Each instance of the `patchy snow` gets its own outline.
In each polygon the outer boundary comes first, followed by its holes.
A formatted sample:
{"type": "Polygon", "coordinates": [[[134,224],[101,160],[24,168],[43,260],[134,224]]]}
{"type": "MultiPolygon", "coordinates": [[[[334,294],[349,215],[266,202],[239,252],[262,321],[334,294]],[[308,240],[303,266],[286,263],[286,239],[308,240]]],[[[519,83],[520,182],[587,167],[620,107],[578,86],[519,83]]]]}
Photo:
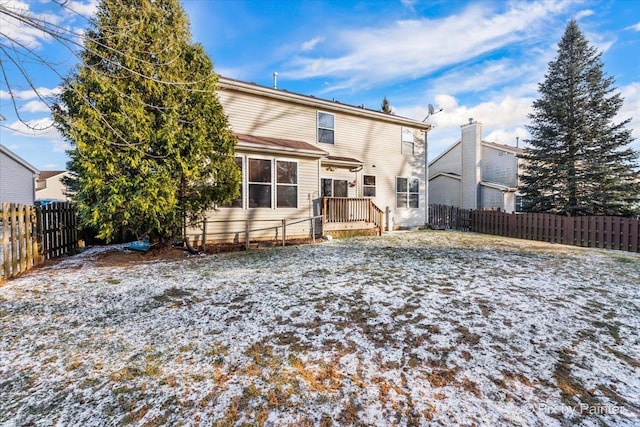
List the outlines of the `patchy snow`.
{"type": "Polygon", "coordinates": [[[90,248],[81,254],[8,282],[0,291],[0,425],[244,425],[531,425],[638,426],[640,417],[640,254],[577,248],[467,233],[425,231],[387,235],[383,237],[335,240],[321,244],[192,257],[177,260],[106,265],[98,260],[105,248],[90,248]]]}

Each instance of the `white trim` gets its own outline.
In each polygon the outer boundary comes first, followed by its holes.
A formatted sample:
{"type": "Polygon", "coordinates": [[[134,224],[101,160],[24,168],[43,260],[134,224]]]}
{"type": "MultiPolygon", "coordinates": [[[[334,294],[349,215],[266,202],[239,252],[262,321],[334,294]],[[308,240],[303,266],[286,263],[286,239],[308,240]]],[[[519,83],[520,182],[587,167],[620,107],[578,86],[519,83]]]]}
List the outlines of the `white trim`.
{"type": "MultiPolygon", "coordinates": [[[[420,209],[420,177],[396,176],[395,178],[394,187],[395,205],[396,209],[420,209]],[[407,189],[406,193],[407,197],[407,207],[399,207],[397,201],[398,190],[397,182],[398,178],[407,179],[407,189]],[[410,207],[409,204],[410,199],[409,194],[418,194],[418,207],[410,207]],[[410,180],[414,180],[418,181],[418,192],[413,192],[409,191],[410,185],[410,180]]],[[[406,194],[403,191],[402,194],[406,194]]]]}
{"type": "Polygon", "coordinates": [[[286,159],[274,158],[275,168],[274,166],[275,186],[274,199],[275,203],[274,208],[277,209],[298,209],[300,205],[300,186],[299,182],[300,176],[299,170],[300,172],[299,161],[292,159],[286,159]],[[296,167],[296,184],[285,183],[279,184],[277,178],[277,162],[282,162],[295,163],[296,167]],[[296,206],[292,207],[278,207],[278,198],[277,191],[279,185],[296,188],[296,206]]]}
{"type": "Polygon", "coordinates": [[[513,187],[509,187],[501,184],[493,183],[484,181],[480,181],[480,185],[485,187],[499,190],[505,192],[516,192],[517,188],[513,187]]]}
{"type": "Polygon", "coordinates": [[[438,177],[442,176],[458,180],[461,180],[462,178],[461,176],[456,174],[444,172],[440,172],[438,173],[432,177],[429,178],[429,182],[430,181],[438,177]]]}

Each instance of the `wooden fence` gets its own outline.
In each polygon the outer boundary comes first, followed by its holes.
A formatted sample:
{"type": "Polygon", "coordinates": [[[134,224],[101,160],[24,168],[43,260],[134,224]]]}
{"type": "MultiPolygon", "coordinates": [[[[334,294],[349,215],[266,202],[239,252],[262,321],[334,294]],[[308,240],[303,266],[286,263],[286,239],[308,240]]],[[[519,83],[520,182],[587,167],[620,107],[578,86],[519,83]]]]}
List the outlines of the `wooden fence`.
{"type": "Polygon", "coordinates": [[[611,249],[634,252],[640,252],[640,219],[628,218],[605,216],[593,216],[571,217],[540,213],[511,214],[497,211],[475,210],[471,212],[471,230],[482,233],[578,246],[611,249]]]}
{"type": "Polygon", "coordinates": [[[471,231],[471,210],[451,206],[441,205],[429,205],[429,224],[432,228],[443,229],[450,229],[464,231],[471,231]]]}
{"type": "Polygon", "coordinates": [[[57,257],[76,249],[78,245],[77,224],[77,216],[75,208],[69,203],[57,203],[39,207],[9,203],[2,203],[0,213],[0,282],[29,270],[45,260],[57,257]]]}
{"type": "Polygon", "coordinates": [[[571,217],[540,213],[506,213],[494,210],[473,210],[441,205],[429,205],[429,225],[433,228],[450,229],[534,240],[577,246],[612,249],[634,252],[640,252],[640,219],[605,216],[593,216],[571,217]]]}
{"type": "Polygon", "coordinates": [[[41,261],[40,253],[37,241],[37,213],[35,207],[21,204],[10,204],[6,202],[2,204],[0,214],[0,238],[2,243],[0,247],[0,264],[1,268],[0,281],[16,276],[30,269],[41,261]]]}
{"type": "Polygon", "coordinates": [[[42,254],[45,259],[52,259],[73,251],[78,248],[78,228],[77,211],[74,205],[68,202],[58,202],[42,206],[37,208],[38,212],[37,223],[37,232],[42,250],[42,254]]]}

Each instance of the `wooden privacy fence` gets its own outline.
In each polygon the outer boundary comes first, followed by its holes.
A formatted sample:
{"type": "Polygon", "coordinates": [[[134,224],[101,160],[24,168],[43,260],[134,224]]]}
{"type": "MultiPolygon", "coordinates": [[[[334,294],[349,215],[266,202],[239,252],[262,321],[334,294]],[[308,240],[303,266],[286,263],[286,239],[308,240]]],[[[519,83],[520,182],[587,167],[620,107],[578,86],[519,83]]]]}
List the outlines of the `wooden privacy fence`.
{"type": "Polygon", "coordinates": [[[1,204],[0,219],[0,237],[1,241],[0,252],[0,282],[30,269],[39,263],[41,258],[37,240],[37,213],[35,207],[21,204],[5,203],[1,204]]]}
{"type": "Polygon", "coordinates": [[[441,205],[429,205],[429,224],[432,228],[445,229],[450,229],[464,231],[469,231],[471,228],[471,210],[451,206],[441,205]]]}
{"type": "Polygon", "coordinates": [[[76,249],[78,245],[77,224],[77,214],[75,208],[69,203],[56,203],[40,207],[4,202],[0,207],[0,282],[9,278],[14,277],[30,269],[48,259],[57,257],[76,249]]]}
{"type": "Polygon", "coordinates": [[[37,227],[37,232],[42,250],[42,254],[45,259],[50,259],[55,258],[75,250],[78,248],[78,230],[77,211],[74,205],[68,202],[56,202],[44,206],[38,207],[37,227]]]}
{"type": "Polygon", "coordinates": [[[605,216],[593,216],[571,217],[540,213],[511,214],[498,211],[474,210],[471,214],[471,230],[476,232],[504,236],[586,247],[602,248],[636,252],[640,252],[640,219],[605,216]]]}

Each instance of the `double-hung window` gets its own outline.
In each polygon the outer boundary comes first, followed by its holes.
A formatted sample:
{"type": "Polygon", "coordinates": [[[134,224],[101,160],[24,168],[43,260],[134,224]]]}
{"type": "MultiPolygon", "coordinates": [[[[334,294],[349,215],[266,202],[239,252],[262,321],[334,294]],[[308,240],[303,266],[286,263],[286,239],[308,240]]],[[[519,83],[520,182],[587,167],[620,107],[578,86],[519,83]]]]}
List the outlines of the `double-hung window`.
{"type": "Polygon", "coordinates": [[[401,139],[402,143],[401,150],[402,154],[407,155],[415,155],[415,136],[413,130],[410,128],[406,128],[402,127],[402,135],[401,139]]]}
{"type": "Polygon", "coordinates": [[[288,161],[282,161],[278,160],[276,163],[276,168],[277,172],[276,177],[277,188],[276,192],[277,196],[276,205],[279,208],[297,208],[298,194],[298,166],[296,162],[288,161]]]}
{"type": "Polygon", "coordinates": [[[334,144],[335,130],[335,118],[334,114],[321,112],[317,112],[317,139],[319,143],[334,144]]]}
{"type": "Polygon", "coordinates": [[[272,161],[268,159],[250,159],[248,161],[248,166],[249,208],[271,208],[272,204],[272,161]]]}
{"type": "Polygon", "coordinates": [[[363,175],[363,197],[375,197],[376,195],[376,177],[373,175],[363,175]]]}
{"type": "Polygon", "coordinates": [[[397,208],[419,208],[419,178],[396,177],[396,192],[397,208]]]}

